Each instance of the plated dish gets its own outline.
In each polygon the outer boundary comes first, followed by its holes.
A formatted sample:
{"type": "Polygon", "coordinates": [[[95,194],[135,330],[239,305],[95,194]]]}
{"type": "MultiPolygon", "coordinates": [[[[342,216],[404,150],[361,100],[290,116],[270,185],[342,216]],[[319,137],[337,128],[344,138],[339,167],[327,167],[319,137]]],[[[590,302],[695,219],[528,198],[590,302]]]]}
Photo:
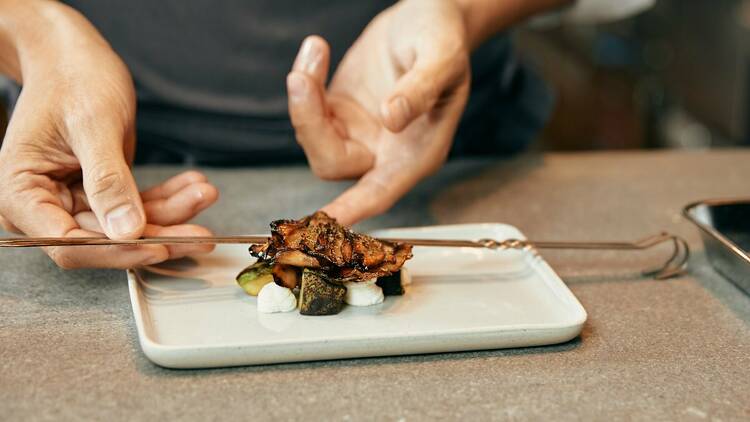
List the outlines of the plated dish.
{"type": "Polygon", "coordinates": [[[298,308],[302,315],[331,315],[339,313],[343,308],[345,303],[354,306],[369,306],[382,303],[385,295],[401,295],[405,292],[404,285],[409,283],[408,273],[403,267],[405,262],[412,257],[412,246],[380,240],[366,235],[353,232],[322,211],[318,211],[299,220],[278,220],[271,223],[271,237],[267,243],[251,246],[250,252],[257,260],[238,274],[236,280],[246,293],[257,298],[258,303],[257,310],[262,313],[290,312],[298,308]]]}
{"type": "MultiPolygon", "coordinates": [[[[138,338],[145,355],[156,364],[174,368],[198,368],[348,358],[535,346],[568,341],[578,335],[586,319],[586,312],[564,283],[540,257],[527,250],[494,250],[478,248],[413,247],[413,258],[407,261],[411,282],[403,296],[386,296],[382,303],[370,306],[346,306],[336,315],[309,316],[294,312],[268,314],[257,312],[258,300],[244,292],[235,280],[238,270],[248,265],[248,249],[241,245],[219,245],[212,254],[128,271],[129,287],[138,338]]],[[[395,229],[369,233],[379,238],[454,239],[524,239],[523,234],[514,227],[503,224],[468,224],[395,229]]]]}

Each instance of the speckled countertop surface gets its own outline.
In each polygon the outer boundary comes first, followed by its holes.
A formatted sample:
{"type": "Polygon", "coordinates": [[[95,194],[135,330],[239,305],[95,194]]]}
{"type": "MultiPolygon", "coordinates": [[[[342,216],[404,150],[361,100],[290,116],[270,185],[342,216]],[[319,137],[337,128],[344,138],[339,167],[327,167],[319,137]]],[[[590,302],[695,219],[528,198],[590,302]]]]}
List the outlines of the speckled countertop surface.
{"type": "MultiPolygon", "coordinates": [[[[524,349],[292,364],[212,370],[167,370],[154,365],[140,352],[123,271],[60,271],[38,250],[0,250],[0,420],[48,419],[153,420],[162,417],[185,420],[243,419],[366,420],[509,419],[564,420],[750,420],[750,299],[707,266],[697,231],[679,216],[683,204],[708,197],[750,196],[750,149],[709,152],[652,152],[551,155],[502,161],[456,161],[415,190],[387,215],[367,222],[361,228],[472,222],[506,222],[517,226],[531,238],[560,239],[633,239],[664,229],[681,234],[690,240],[695,252],[689,275],[663,283],[638,277],[634,274],[659,260],[649,255],[582,252],[544,253],[588,311],[589,319],[580,338],[563,345],[524,349]]],[[[268,221],[280,216],[296,216],[315,210],[347,185],[317,182],[304,167],[206,171],[222,192],[221,202],[198,219],[222,235],[263,231],[268,221]]],[[[174,168],[140,168],[136,175],[144,186],[178,171],[174,168]]]]}

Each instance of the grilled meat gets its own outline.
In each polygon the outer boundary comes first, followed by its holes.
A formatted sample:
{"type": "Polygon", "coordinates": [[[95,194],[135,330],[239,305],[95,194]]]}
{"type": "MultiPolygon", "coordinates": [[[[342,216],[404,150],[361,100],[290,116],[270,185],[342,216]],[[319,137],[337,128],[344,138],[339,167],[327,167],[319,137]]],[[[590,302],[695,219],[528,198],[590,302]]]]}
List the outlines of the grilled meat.
{"type": "Polygon", "coordinates": [[[299,283],[300,279],[300,271],[295,267],[278,263],[274,263],[272,270],[273,279],[276,284],[290,289],[294,289],[299,283]]]}
{"type": "MultiPolygon", "coordinates": [[[[318,211],[312,215],[298,220],[279,220],[271,223],[272,235],[270,241],[261,245],[253,245],[250,249],[252,255],[262,260],[268,260],[286,266],[314,268],[327,274],[332,281],[362,281],[391,274],[399,270],[407,259],[412,257],[410,245],[386,242],[364,235],[355,233],[339,224],[332,218],[322,211],[318,211]]],[[[284,285],[290,284],[287,280],[284,285]]]]}

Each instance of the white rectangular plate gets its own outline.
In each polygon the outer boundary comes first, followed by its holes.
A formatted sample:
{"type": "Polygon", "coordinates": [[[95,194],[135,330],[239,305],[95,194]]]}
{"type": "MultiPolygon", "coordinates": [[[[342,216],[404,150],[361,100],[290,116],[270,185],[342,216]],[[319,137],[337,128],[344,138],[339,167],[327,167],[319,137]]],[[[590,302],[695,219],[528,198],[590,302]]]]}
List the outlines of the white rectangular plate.
{"type": "MultiPolygon", "coordinates": [[[[534,346],[565,342],[579,335],[587,316],[585,310],[563,282],[541,258],[528,251],[515,250],[495,251],[486,249],[415,247],[413,259],[406,263],[414,279],[404,296],[387,297],[384,303],[369,307],[345,307],[341,314],[330,316],[302,316],[297,311],[280,314],[259,314],[256,310],[256,298],[246,295],[234,280],[236,273],[251,261],[246,246],[225,245],[206,256],[128,272],[130,295],[140,342],[146,356],[158,365],[176,368],[214,367],[347,358],[534,346]]],[[[494,238],[524,238],[516,228],[501,224],[472,224],[384,230],[374,235],[393,237],[467,239],[494,238]]]]}

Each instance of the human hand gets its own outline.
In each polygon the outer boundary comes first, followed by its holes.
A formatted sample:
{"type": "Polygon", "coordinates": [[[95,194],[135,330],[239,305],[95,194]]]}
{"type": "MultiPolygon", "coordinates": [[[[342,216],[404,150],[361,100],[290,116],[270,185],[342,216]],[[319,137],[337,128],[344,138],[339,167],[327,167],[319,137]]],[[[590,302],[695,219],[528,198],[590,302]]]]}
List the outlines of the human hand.
{"type": "Polygon", "coordinates": [[[287,79],[290,115],[297,139],[304,150],[312,170],[319,177],[329,180],[359,178],[356,184],[322,209],[347,225],[386,211],[420,180],[440,168],[447,157],[458,122],[467,100],[470,80],[469,54],[462,12],[452,0],[405,0],[384,11],[373,20],[343,58],[328,87],[326,81],[330,58],[329,47],[321,37],[309,36],[304,42],[287,79]]]}
{"type": "MultiPolygon", "coordinates": [[[[184,173],[140,194],[129,167],[134,151],[135,94],[130,74],[123,63],[96,31],[81,15],[68,8],[55,9],[55,24],[38,33],[34,45],[19,43],[19,56],[27,60],[21,64],[23,88],[8,126],[0,153],[0,221],[6,230],[24,233],[30,236],[81,237],[105,235],[114,239],[131,239],[143,236],[177,236],[210,235],[208,230],[200,226],[181,224],[216,201],[218,192],[200,173],[192,172],[184,173]]],[[[155,263],[189,254],[209,251],[211,246],[177,246],[146,245],[142,246],[98,246],[45,248],[51,258],[62,268],[100,267],[124,268],[155,263]]]]}

